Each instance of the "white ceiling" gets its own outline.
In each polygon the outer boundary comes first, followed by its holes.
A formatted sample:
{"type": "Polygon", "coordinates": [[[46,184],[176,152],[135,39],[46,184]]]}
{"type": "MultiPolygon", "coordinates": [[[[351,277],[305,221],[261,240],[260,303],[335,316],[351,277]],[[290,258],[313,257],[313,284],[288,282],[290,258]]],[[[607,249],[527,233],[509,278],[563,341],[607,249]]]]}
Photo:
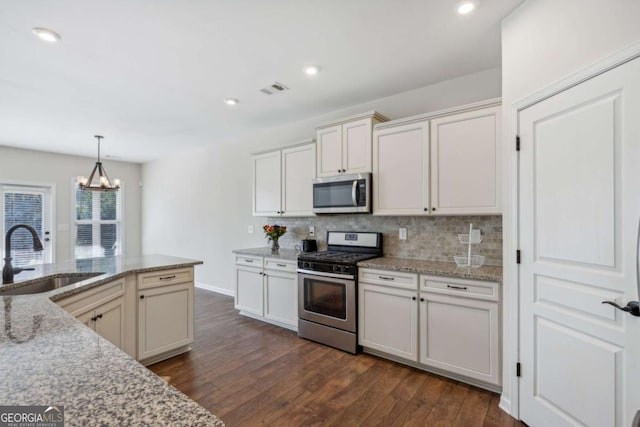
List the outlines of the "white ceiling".
{"type": "Polygon", "coordinates": [[[133,0],[36,0],[22,1],[0,0],[0,145],[89,156],[96,155],[94,133],[105,134],[104,153],[124,160],[143,162],[192,147],[231,140],[239,134],[312,117],[377,98],[500,65],[500,21],[523,0],[481,0],[479,8],[468,17],[455,14],[456,0],[133,0]],[[44,43],[30,32],[36,26],[54,29],[63,39],[55,45],[44,43]],[[291,88],[289,92],[268,97],[257,91],[277,80],[291,88]],[[301,73],[304,64],[321,64],[322,72],[313,79],[301,73]],[[226,97],[240,98],[240,105],[230,108],[221,101],[226,97]]]}

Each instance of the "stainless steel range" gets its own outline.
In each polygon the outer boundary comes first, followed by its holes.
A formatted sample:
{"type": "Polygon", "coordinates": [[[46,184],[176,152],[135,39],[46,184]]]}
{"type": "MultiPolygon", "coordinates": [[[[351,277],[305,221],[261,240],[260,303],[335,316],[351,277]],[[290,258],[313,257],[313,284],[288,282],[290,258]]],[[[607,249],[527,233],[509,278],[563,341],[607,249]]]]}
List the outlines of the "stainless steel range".
{"type": "Polygon", "coordinates": [[[324,252],[302,253],[298,256],[298,309],[299,315],[298,332],[299,336],[353,353],[357,353],[357,262],[382,256],[382,233],[368,232],[339,232],[329,231],[327,235],[328,250],[324,252]]]}

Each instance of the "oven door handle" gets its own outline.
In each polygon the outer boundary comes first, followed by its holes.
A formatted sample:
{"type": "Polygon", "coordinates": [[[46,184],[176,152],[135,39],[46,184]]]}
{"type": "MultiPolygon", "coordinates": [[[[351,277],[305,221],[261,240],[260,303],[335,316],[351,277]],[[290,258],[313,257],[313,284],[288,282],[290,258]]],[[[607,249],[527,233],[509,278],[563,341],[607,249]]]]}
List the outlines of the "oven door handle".
{"type": "Polygon", "coordinates": [[[325,272],[321,272],[309,270],[301,269],[297,269],[297,273],[310,276],[323,277],[339,279],[348,280],[354,280],[354,276],[345,274],[337,274],[325,272]]]}
{"type": "Polygon", "coordinates": [[[358,205],[357,195],[358,189],[358,180],[354,180],[352,186],[352,193],[351,193],[353,205],[355,207],[359,206],[358,205]]]}

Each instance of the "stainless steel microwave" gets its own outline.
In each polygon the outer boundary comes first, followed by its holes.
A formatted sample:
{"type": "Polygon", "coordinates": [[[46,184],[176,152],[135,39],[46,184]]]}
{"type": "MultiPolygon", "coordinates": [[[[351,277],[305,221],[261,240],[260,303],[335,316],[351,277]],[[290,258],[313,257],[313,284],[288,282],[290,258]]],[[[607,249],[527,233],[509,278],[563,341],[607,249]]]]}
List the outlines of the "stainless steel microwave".
{"type": "Polygon", "coordinates": [[[371,173],[362,174],[342,175],[332,177],[320,178],[313,179],[313,212],[321,214],[324,213],[367,213],[371,212],[371,173]]]}

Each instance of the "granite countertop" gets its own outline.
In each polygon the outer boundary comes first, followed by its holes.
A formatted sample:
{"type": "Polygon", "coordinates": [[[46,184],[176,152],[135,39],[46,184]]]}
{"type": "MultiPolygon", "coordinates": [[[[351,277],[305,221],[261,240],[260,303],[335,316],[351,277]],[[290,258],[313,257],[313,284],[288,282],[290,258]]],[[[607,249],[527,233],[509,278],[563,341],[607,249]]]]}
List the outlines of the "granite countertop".
{"type": "Polygon", "coordinates": [[[293,249],[288,249],[280,248],[277,253],[273,253],[269,247],[262,247],[260,248],[238,249],[232,251],[233,253],[247,255],[257,256],[270,258],[274,258],[286,260],[297,260],[297,256],[301,252],[293,249]]]}
{"type": "MultiPolygon", "coordinates": [[[[0,320],[0,365],[3,370],[0,385],[0,402],[4,405],[64,405],[65,425],[134,425],[223,426],[222,421],[157,376],[109,342],[88,328],[52,301],[56,297],[70,295],[66,287],[43,294],[1,297],[4,315],[0,320]]],[[[74,293],[130,273],[197,265],[200,261],[154,255],[134,258],[118,257],[45,265],[23,277],[23,284],[31,282],[38,277],[82,272],[97,271],[105,274],[69,286],[74,293]]]]}
{"type": "Polygon", "coordinates": [[[458,267],[455,263],[449,262],[412,259],[404,258],[382,257],[359,262],[358,267],[370,268],[424,274],[467,279],[502,282],[502,266],[484,266],[476,268],[462,267],[458,267]]]}
{"type": "Polygon", "coordinates": [[[130,257],[120,256],[74,260],[52,264],[34,265],[35,271],[24,271],[14,276],[14,283],[0,285],[0,297],[4,290],[15,289],[35,282],[45,277],[58,277],[70,274],[95,273],[104,273],[88,279],[49,292],[45,294],[55,301],[60,299],[122,277],[129,273],[138,273],[156,271],[171,268],[189,267],[204,263],[201,261],[161,255],[146,255],[138,257],[130,257]]]}

